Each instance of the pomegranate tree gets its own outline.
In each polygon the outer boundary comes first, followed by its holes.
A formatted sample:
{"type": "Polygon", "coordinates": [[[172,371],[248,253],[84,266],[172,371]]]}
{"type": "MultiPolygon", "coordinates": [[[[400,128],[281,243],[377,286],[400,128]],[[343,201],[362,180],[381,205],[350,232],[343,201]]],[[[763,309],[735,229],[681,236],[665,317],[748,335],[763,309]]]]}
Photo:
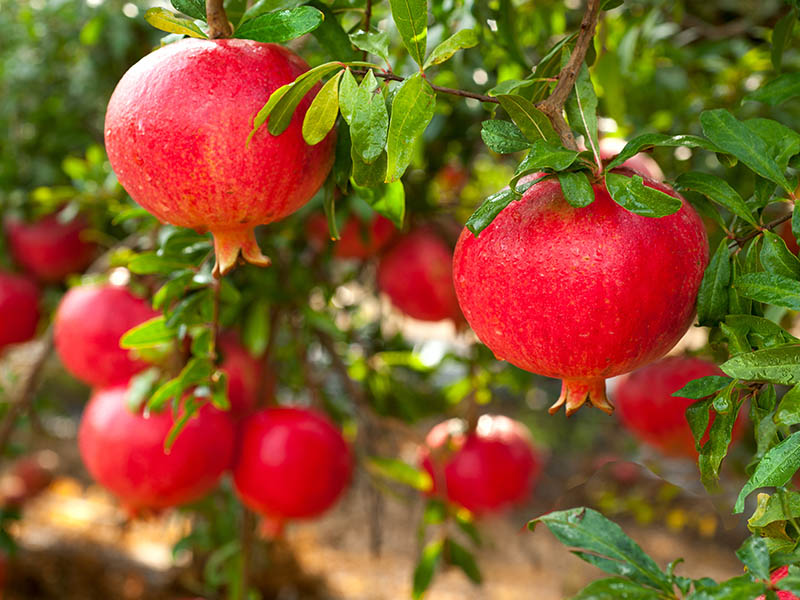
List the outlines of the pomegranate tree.
{"type": "Polygon", "coordinates": [[[25,277],[7,272],[0,271],[0,325],[0,351],[9,345],[28,341],[34,337],[40,316],[39,306],[40,294],[35,284],[25,277]]]}
{"type": "Polygon", "coordinates": [[[110,161],[124,188],[138,203],[164,222],[213,233],[217,260],[216,271],[223,274],[233,268],[240,254],[247,261],[261,265],[270,264],[255,242],[254,228],[280,219],[297,210],[311,198],[324,182],[333,160],[334,133],[315,146],[306,145],[301,132],[303,118],[319,86],[301,101],[287,129],[280,136],[272,136],[262,127],[248,140],[255,116],[276,89],[291,82],[309,68],[304,61],[284,47],[240,39],[186,39],[160,48],[135,64],[120,80],[109,102],[105,124],[105,142],[110,161]]]}
{"type": "Polygon", "coordinates": [[[81,457],[88,471],[95,480],[118,497],[123,505],[133,513],[143,510],[155,510],[180,505],[200,498],[213,489],[233,458],[235,427],[230,416],[205,403],[187,423],[167,454],[164,445],[168,434],[175,422],[175,416],[169,408],[159,413],[143,414],[142,409],[132,413],[127,404],[128,394],[127,384],[96,390],[85,408],[79,428],[78,441],[81,457]]]}
{"type": "Polygon", "coordinates": [[[558,181],[544,180],[530,187],[519,201],[510,203],[477,238],[466,227],[459,238],[454,257],[454,283],[462,311],[478,337],[493,351],[496,357],[537,374],[563,379],[561,396],[549,411],[553,413],[563,404],[569,416],[588,399],[595,406],[609,413],[614,410],[606,397],[604,379],[630,371],[660,357],[674,345],[693,321],[697,293],[708,258],[708,243],[700,218],[688,203],[667,186],[646,179],[644,184],[681,199],[683,206],[677,213],[660,218],[647,218],[628,211],[613,201],[602,182],[593,184],[595,200],[583,209],[570,206],[565,200],[558,181]]]}
{"type": "Polygon", "coordinates": [[[273,520],[280,521],[315,517],[331,507],[349,484],[352,472],[352,459],[351,450],[339,431],[323,416],[309,409],[283,407],[262,410],[244,420],[233,471],[235,487],[239,496],[247,506],[273,520]]]}
{"type": "Polygon", "coordinates": [[[129,329],[158,315],[146,301],[131,293],[127,288],[108,284],[78,286],[71,289],[64,295],[55,315],[54,326],[54,344],[61,362],[72,375],[90,385],[103,387],[126,382],[131,376],[145,368],[147,364],[132,357],[129,350],[120,348],[119,340],[129,329]]]}
{"type": "Polygon", "coordinates": [[[402,312],[416,319],[428,321],[437,321],[448,319],[458,322],[463,320],[453,286],[452,271],[452,250],[432,228],[420,227],[399,238],[381,258],[378,265],[377,280],[380,290],[388,296],[394,306],[402,312]]]}
{"type": "Polygon", "coordinates": [[[96,251],[96,245],[85,239],[85,234],[88,228],[87,220],[80,215],[67,222],[62,222],[57,214],[52,214],[30,223],[14,217],[6,217],[5,228],[11,252],[15,262],[38,279],[45,282],[58,282],[70,274],[83,271],[90,263],[96,251]]]}
{"type": "Polygon", "coordinates": [[[543,459],[533,446],[529,432],[523,425],[507,417],[485,415],[479,418],[475,431],[465,433],[463,420],[453,419],[437,424],[428,434],[421,458],[422,467],[430,474],[434,484],[432,492],[477,514],[482,514],[499,511],[524,501],[528,498],[542,467],[543,459]]]}
{"type": "MultiPolygon", "coordinates": [[[[376,214],[369,223],[365,223],[354,214],[349,217],[340,232],[340,240],[333,242],[333,255],[338,258],[350,258],[365,259],[376,255],[390,242],[396,231],[391,221],[381,215],[376,214]]],[[[323,248],[331,241],[326,217],[320,213],[316,213],[307,220],[306,231],[311,245],[318,250],[323,248]]]]}
{"type": "MultiPolygon", "coordinates": [[[[697,358],[676,356],[666,358],[623,376],[617,384],[614,394],[615,403],[621,422],[638,438],[670,456],[683,456],[695,458],[697,454],[693,436],[685,415],[686,409],[697,400],[671,396],[689,382],[702,377],[725,374],[713,363],[697,358]]],[[[732,439],[738,439],[742,433],[741,418],[734,427],[732,439]]]]}
{"type": "Polygon", "coordinates": [[[227,374],[228,382],[228,397],[230,404],[229,413],[235,418],[243,417],[254,411],[261,401],[270,401],[274,395],[275,379],[271,372],[264,372],[266,366],[258,359],[250,354],[241,344],[235,332],[227,331],[220,335],[217,342],[222,358],[220,369],[227,374]]]}

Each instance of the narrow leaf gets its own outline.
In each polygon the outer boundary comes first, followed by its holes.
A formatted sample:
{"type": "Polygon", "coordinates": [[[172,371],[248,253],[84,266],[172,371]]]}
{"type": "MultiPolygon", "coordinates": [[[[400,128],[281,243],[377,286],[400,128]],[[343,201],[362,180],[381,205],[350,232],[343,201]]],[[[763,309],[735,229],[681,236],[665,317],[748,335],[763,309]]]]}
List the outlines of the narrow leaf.
{"type": "Polygon", "coordinates": [[[206,13],[205,0],[171,0],[172,6],[177,10],[194,19],[198,19],[204,21],[206,20],[206,13]]]}
{"type": "Polygon", "coordinates": [[[575,85],[568,98],[565,107],[570,126],[584,136],[586,146],[596,157],[600,156],[598,137],[597,110],[598,101],[586,63],[582,63],[575,85]]]}
{"type": "Polygon", "coordinates": [[[727,375],[738,379],[756,381],[763,381],[793,386],[800,383],[800,345],[794,344],[773,348],[769,348],[747,353],[740,354],[731,358],[720,367],[727,375]]]}
{"type": "Polygon", "coordinates": [[[790,10],[787,14],[782,17],[775,25],[773,29],[771,55],[771,59],[774,67],[778,72],[781,69],[784,50],[793,30],[795,22],[797,19],[795,10],[790,10]]]}
{"type": "Polygon", "coordinates": [[[372,70],[369,70],[359,86],[357,97],[357,106],[351,117],[350,132],[354,151],[366,164],[372,164],[383,152],[386,145],[389,119],[385,101],[379,85],[372,70]]]}
{"type": "Polygon", "coordinates": [[[428,9],[426,0],[390,0],[391,11],[395,24],[405,46],[415,61],[420,66],[424,64],[427,45],[427,31],[428,9]]]}
{"type": "Polygon", "coordinates": [[[388,61],[388,54],[389,36],[387,32],[371,32],[359,31],[349,35],[350,41],[359,49],[365,52],[372,54],[381,58],[385,61],[388,61]]]}
{"type": "Polygon", "coordinates": [[[163,8],[150,8],[145,12],[144,19],[152,26],[160,30],[170,33],[185,35],[196,38],[205,39],[207,38],[206,34],[195,24],[193,20],[182,15],[177,14],[163,8]]]}
{"type": "Polygon", "coordinates": [[[301,6],[296,8],[263,14],[257,17],[245,21],[234,33],[234,38],[249,39],[264,43],[283,43],[294,39],[310,32],[319,27],[323,20],[323,14],[315,8],[308,6],[301,6]]]}
{"type": "Polygon", "coordinates": [[[651,187],[645,185],[641,176],[637,175],[630,177],[622,174],[609,172],[605,174],[606,187],[613,200],[627,210],[641,216],[657,218],[673,214],[681,209],[682,205],[681,200],[651,187]]]}
{"type": "Polygon", "coordinates": [[[404,82],[395,95],[392,104],[392,114],[389,126],[387,149],[387,182],[396,181],[402,176],[411,160],[413,150],[416,142],[424,132],[433,117],[435,107],[436,95],[430,84],[422,77],[421,73],[415,73],[404,82]]]}
{"type": "Polygon", "coordinates": [[[605,173],[623,164],[627,160],[641,151],[654,147],[675,147],[684,146],[690,148],[700,148],[719,153],[723,150],[707,140],[696,136],[686,135],[670,136],[663,134],[650,133],[652,134],[642,134],[630,140],[623,149],[606,167],[605,173]]]}
{"type": "Polygon", "coordinates": [[[705,398],[714,394],[731,383],[732,379],[725,376],[712,375],[699,378],[689,382],[677,391],[670,396],[697,400],[705,398]]]}
{"type": "Polygon", "coordinates": [[[731,275],[731,265],[727,239],[723,239],[714,254],[704,274],[698,294],[697,305],[697,312],[699,325],[712,325],[724,319],[728,310],[729,290],[731,275]]]}
{"type": "Polygon", "coordinates": [[[800,311],[800,281],[774,274],[763,273],[747,273],[740,276],[734,281],[734,286],[739,294],[753,300],[800,311]]]}
{"type": "Polygon", "coordinates": [[[484,142],[490,150],[500,154],[505,154],[518,152],[530,148],[530,143],[519,128],[512,122],[496,119],[482,121],[481,136],[484,142]]]}
{"type": "Polygon", "coordinates": [[[702,194],[752,225],[756,226],[757,222],[741,196],[724,180],[713,175],[697,172],[687,172],[677,178],[675,187],[676,191],[691,190],[702,194]]]}
{"type": "Polygon", "coordinates": [[[591,583],[580,591],[577,595],[571,597],[571,600],[661,600],[664,596],[659,592],[651,588],[644,587],[640,584],[625,578],[615,577],[597,580],[591,583]]]}
{"type": "Polygon", "coordinates": [[[414,571],[412,597],[416,600],[420,599],[431,584],[435,570],[441,558],[444,546],[443,540],[434,540],[427,545],[423,550],[419,561],[414,571]]]}
{"type": "Polygon", "coordinates": [[[373,473],[411,487],[419,491],[427,492],[432,489],[433,483],[429,474],[425,471],[417,468],[397,459],[371,456],[367,458],[366,464],[369,471],[373,473]]]}
{"type": "Polygon", "coordinates": [[[497,97],[502,107],[509,115],[530,142],[541,140],[549,141],[560,145],[560,138],[553,128],[547,116],[538,109],[529,101],[521,96],[500,94],[497,97]]]}
{"type": "Polygon", "coordinates": [[[567,203],[574,207],[578,208],[587,206],[593,202],[595,198],[594,190],[586,172],[582,171],[573,172],[567,171],[557,173],[557,175],[561,188],[567,203]]]}
{"type": "Polygon", "coordinates": [[[765,487],[780,487],[789,482],[794,474],[800,466],[800,432],[795,432],[768,451],[757,465],[752,475],[740,492],[734,508],[734,514],[743,513],[745,500],[749,494],[757,489],[765,487]]]}
{"type": "Polygon", "coordinates": [[[305,115],[302,128],[303,137],[307,144],[314,146],[323,140],[334,126],[339,110],[339,82],[344,71],[340,71],[326,82],[313,100],[305,115]]]}
{"type": "Polygon", "coordinates": [[[784,74],[769,82],[757,90],[745,96],[744,100],[761,102],[771,106],[775,106],[800,95],[800,72],[793,72],[784,74]]]}
{"type": "Polygon", "coordinates": [[[424,63],[423,69],[427,69],[431,66],[443,63],[453,56],[457,51],[477,46],[479,39],[476,31],[472,29],[465,29],[457,32],[436,46],[424,63]]]}
{"type": "Polygon", "coordinates": [[[460,568],[474,584],[481,584],[483,580],[482,574],[472,553],[452,539],[448,538],[446,556],[449,563],[460,568]]]}
{"type": "MultiPolygon", "coordinates": [[[[281,96],[273,106],[272,110],[268,114],[268,130],[271,135],[276,136],[284,132],[291,122],[294,112],[301,101],[324,76],[340,67],[339,63],[333,62],[323,64],[299,76],[291,86],[281,96]]],[[[272,95],[267,104],[272,101],[272,95]]],[[[281,91],[280,87],[276,93],[281,91]]]]}

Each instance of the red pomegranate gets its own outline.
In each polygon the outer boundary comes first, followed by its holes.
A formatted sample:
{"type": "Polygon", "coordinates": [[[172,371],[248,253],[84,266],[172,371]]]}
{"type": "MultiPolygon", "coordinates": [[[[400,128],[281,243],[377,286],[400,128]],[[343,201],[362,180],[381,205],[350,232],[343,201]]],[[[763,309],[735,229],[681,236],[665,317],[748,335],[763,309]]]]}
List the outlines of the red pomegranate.
{"type": "MultiPolygon", "coordinates": [[[[454,254],[454,280],[460,306],[477,336],[500,358],[528,371],[563,380],[561,398],[549,409],[552,414],[564,403],[569,416],[587,400],[609,413],[614,409],[605,396],[604,379],[633,370],[662,356],[678,341],[693,320],[697,292],[708,260],[708,243],[700,218],[686,201],[677,213],[663,218],[647,218],[628,211],[613,201],[602,183],[594,184],[595,201],[587,207],[575,208],[566,203],[558,181],[545,180],[531,187],[521,199],[507,206],[477,238],[464,228],[454,254]]],[[[669,187],[647,180],[645,184],[679,198],[669,187]]]]}
{"type": "Polygon", "coordinates": [[[269,401],[274,397],[275,378],[271,372],[263,373],[264,366],[261,361],[250,354],[241,344],[236,333],[228,331],[221,334],[217,341],[222,358],[220,369],[226,373],[228,380],[228,395],[230,406],[229,414],[237,419],[246,416],[255,410],[261,401],[269,401]]]}
{"type": "Polygon", "coordinates": [[[333,160],[334,133],[329,134],[321,143],[309,147],[303,140],[301,130],[304,117],[319,85],[299,103],[287,131],[272,137],[264,126],[247,143],[255,115],[265,105],[271,93],[309,69],[306,63],[290,51],[277,45],[238,39],[207,40],[187,39],[160,48],[136,63],[120,80],[109,102],[105,124],[105,141],[110,161],[123,186],[137,202],[163,222],[213,233],[218,272],[224,273],[233,268],[240,253],[249,262],[266,266],[270,261],[261,254],[254,236],[254,228],[280,219],[297,210],[311,198],[324,182],[333,160]]]}
{"type": "Polygon", "coordinates": [[[431,228],[421,227],[400,237],[397,241],[380,259],[377,272],[377,282],[379,287],[389,298],[396,308],[411,317],[426,321],[437,321],[448,319],[458,322],[463,321],[453,286],[452,273],[452,250],[431,228]]]}
{"type": "Polygon", "coordinates": [[[797,255],[800,250],[797,239],[792,232],[791,224],[791,220],[782,223],[779,232],[781,237],[786,244],[788,249],[794,254],[797,255]]]}
{"type": "Polygon", "coordinates": [[[327,219],[324,214],[314,213],[308,220],[306,224],[306,231],[310,245],[317,250],[321,250],[329,243],[333,243],[333,254],[338,258],[350,258],[365,259],[376,255],[390,242],[396,231],[394,226],[390,220],[378,214],[367,224],[363,223],[357,216],[351,215],[340,232],[340,240],[331,242],[327,219]]]}
{"type": "Polygon", "coordinates": [[[504,416],[483,415],[479,420],[475,432],[465,434],[464,422],[458,419],[451,419],[438,424],[431,430],[426,438],[426,445],[421,454],[421,465],[431,476],[434,482],[432,493],[444,495],[451,502],[464,507],[476,514],[496,512],[527,500],[542,468],[543,459],[534,448],[528,430],[519,423],[504,416]]]}
{"type": "Polygon", "coordinates": [[[17,218],[9,217],[5,218],[5,227],[11,252],[14,260],[28,272],[40,280],[46,282],[57,282],[63,280],[69,274],[82,272],[91,262],[96,250],[96,245],[83,239],[88,226],[85,219],[80,215],[68,222],[61,222],[57,214],[51,214],[31,223],[27,223],[17,218]]]}
{"type": "Polygon", "coordinates": [[[213,489],[222,474],[231,462],[234,450],[235,427],[232,418],[208,404],[204,405],[194,417],[190,418],[167,454],[164,449],[164,442],[176,419],[171,410],[150,414],[146,417],[140,412],[131,412],[127,406],[127,384],[94,391],[81,419],[78,437],[79,450],[85,466],[94,479],[118,497],[124,506],[133,513],[143,510],[156,510],[183,504],[200,498],[213,489]]]}
{"type": "MultiPolygon", "coordinates": [[[[685,416],[686,408],[698,401],[671,395],[692,380],[707,376],[724,374],[714,363],[698,358],[677,356],[666,358],[623,376],[618,383],[614,394],[615,404],[621,421],[637,438],[657,448],[665,454],[671,456],[696,458],[697,454],[692,433],[685,416]]],[[[733,440],[738,439],[743,432],[742,419],[738,419],[733,431],[733,440]]]]}
{"type": "Polygon", "coordinates": [[[135,326],[158,315],[146,301],[132,294],[127,288],[106,284],[74,287],[65,294],[56,312],[54,323],[54,339],[55,347],[63,365],[72,375],[90,385],[101,387],[127,382],[131,376],[145,368],[147,364],[131,357],[129,350],[120,348],[119,341],[122,335],[135,326]]]}
{"type": "MultiPolygon", "coordinates": [[[[656,181],[661,182],[664,178],[664,174],[657,162],[650,156],[647,153],[641,152],[635,155],[624,162],[623,166],[628,168],[637,173],[656,181]]],[[[609,161],[618,155],[626,145],[626,139],[608,137],[600,139],[599,146],[600,158],[605,161],[609,161]]]]}
{"type": "Polygon", "coordinates": [[[282,407],[259,411],[246,419],[243,423],[239,446],[233,469],[234,481],[238,495],[247,506],[271,519],[283,520],[309,518],[319,515],[332,506],[348,485],[352,471],[352,455],[349,447],[339,431],[323,416],[309,409],[282,407]]]}
{"type": "MultiPolygon", "coordinates": [[[[788,566],[782,566],[771,573],[771,583],[774,584],[788,575],[788,566]]],[[[780,590],[776,590],[776,593],[778,600],[800,600],[797,596],[788,591],[780,590]]],[[[765,595],[761,595],[754,600],[765,600],[765,595]]]]}
{"type": "Polygon", "coordinates": [[[25,277],[7,272],[0,271],[0,351],[9,345],[28,341],[35,336],[36,330],[40,315],[39,305],[40,297],[39,291],[34,283],[25,277]]]}

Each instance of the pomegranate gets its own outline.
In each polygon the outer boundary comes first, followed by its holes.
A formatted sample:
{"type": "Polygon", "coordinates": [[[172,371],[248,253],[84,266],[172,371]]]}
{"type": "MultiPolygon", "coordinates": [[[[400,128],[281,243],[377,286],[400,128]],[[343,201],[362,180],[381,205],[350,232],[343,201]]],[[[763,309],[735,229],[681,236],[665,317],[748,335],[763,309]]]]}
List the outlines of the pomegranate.
{"type": "Polygon", "coordinates": [[[164,442],[176,419],[170,409],[144,417],[142,412],[131,412],[127,406],[127,384],[96,390],[92,395],[84,411],[79,428],[78,441],[81,457],[88,471],[95,480],[117,496],[125,507],[134,514],[143,510],[156,510],[183,504],[200,498],[213,489],[222,474],[231,462],[234,450],[235,427],[232,418],[208,404],[203,405],[195,416],[190,419],[175,441],[168,454],[164,451],[164,442]]]}
{"type": "MultiPolygon", "coordinates": [[[[771,573],[771,583],[774,584],[788,575],[788,566],[782,566],[771,573]]],[[[776,590],[776,593],[778,600],[799,600],[795,595],[788,591],[780,590],[776,590]]],[[[765,595],[761,595],[755,599],[758,600],[765,600],[765,595]]]]}
{"type": "MultiPolygon", "coordinates": [[[[519,201],[510,203],[478,237],[464,228],[454,254],[454,280],[460,306],[477,336],[501,359],[534,373],[563,379],[561,396],[549,411],[553,414],[564,403],[569,416],[589,398],[593,405],[609,413],[614,411],[605,394],[604,379],[627,372],[663,356],[681,337],[693,320],[697,292],[708,260],[708,242],[700,218],[686,201],[677,213],[661,218],[643,217],[628,211],[613,201],[602,183],[594,184],[595,202],[584,208],[573,208],[565,201],[558,181],[546,180],[532,186],[519,201]]],[[[646,185],[680,198],[670,187],[647,180],[646,185]]]]}
{"type": "Polygon", "coordinates": [[[220,369],[226,373],[228,380],[228,397],[230,404],[230,414],[235,418],[243,417],[254,411],[261,401],[269,401],[274,397],[275,378],[271,372],[263,373],[264,368],[261,361],[250,354],[240,343],[237,335],[232,330],[221,334],[217,341],[222,358],[220,369]]]}
{"type": "Polygon", "coordinates": [[[780,228],[779,232],[787,247],[793,254],[797,255],[800,250],[797,239],[792,232],[791,224],[791,220],[790,220],[783,223],[780,228]]]}
{"type": "Polygon", "coordinates": [[[321,143],[309,147],[303,140],[301,130],[305,114],[319,85],[299,103],[286,132],[272,137],[264,126],[247,143],[255,115],[266,103],[271,93],[309,69],[306,63],[290,51],[277,45],[239,39],[202,40],[189,38],[160,48],[136,63],[120,80],[109,102],[105,123],[105,140],[110,162],[124,188],[138,203],[164,222],[213,233],[218,274],[231,270],[240,254],[249,262],[265,266],[270,263],[256,244],[254,226],[275,222],[300,208],[318,191],[333,162],[334,133],[329,134],[321,143]]]}
{"type": "Polygon", "coordinates": [[[146,301],[134,295],[125,287],[104,284],[74,287],[65,294],[57,310],[54,321],[54,338],[55,348],[64,366],[72,375],[90,385],[104,387],[128,381],[131,376],[145,368],[147,364],[131,357],[129,350],[120,348],[119,341],[122,335],[135,326],[158,315],[146,301]]]}
{"type": "Polygon", "coordinates": [[[5,227],[11,252],[14,260],[28,272],[40,280],[46,282],[57,282],[63,280],[69,274],[82,272],[91,262],[96,250],[96,245],[83,239],[88,226],[85,218],[79,216],[66,223],[60,221],[57,214],[51,214],[31,223],[27,223],[17,218],[9,217],[5,218],[5,227]]]}
{"type": "Polygon", "coordinates": [[[431,476],[434,482],[432,493],[443,495],[451,502],[478,514],[497,512],[526,500],[529,496],[542,468],[543,459],[534,448],[528,431],[523,425],[504,416],[480,416],[475,432],[465,433],[464,422],[458,419],[451,419],[438,424],[431,430],[426,438],[426,446],[421,453],[421,465],[431,476]]]}
{"type": "Polygon", "coordinates": [[[340,433],[325,417],[311,410],[302,408],[281,407],[258,411],[243,422],[238,453],[234,463],[233,476],[238,495],[247,506],[273,520],[310,518],[320,514],[332,506],[347,486],[352,475],[352,457],[350,449],[340,433]]]}
{"type": "MultiPolygon", "coordinates": [[[[390,242],[395,233],[395,228],[391,221],[381,215],[376,214],[368,224],[363,223],[357,216],[351,215],[340,232],[340,239],[334,243],[333,254],[338,258],[350,258],[365,259],[375,255],[390,242]]],[[[316,213],[307,220],[306,229],[310,245],[320,251],[331,240],[326,216],[320,213],[316,213]]]]}
{"type": "MultiPolygon", "coordinates": [[[[664,178],[664,174],[657,162],[650,156],[647,153],[641,152],[635,155],[624,162],[623,166],[628,168],[643,176],[647,177],[655,181],[661,182],[664,178]]],[[[619,138],[608,137],[600,139],[599,146],[600,158],[605,161],[609,161],[619,154],[626,145],[626,140],[619,138]]]]}
{"type": "Polygon", "coordinates": [[[7,272],[0,271],[0,352],[8,345],[24,342],[34,338],[40,315],[39,305],[40,295],[36,285],[25,277],[7,272]]]}
{"type": "MultiPolygon", "coordinates": [[[[665,454],[671,456],[696,458],[697,454],[692,433],[685,416],[686,408],[698,401],[671,395],[692,380],[707,376],[724,374],[715,364],[698,358],[674,356],[666,358],[623,376],[617,385],[614,395],[620,420],[637,438],[657,448],[665,454]]],[[[733,440],[738,439],[743,434],[741,417],[733,430],[733,440]]]]}
{"type": "Polygon", "coordinates": [[[450,319],[458,323],[463,320],[453,286],[452,273],[452,250],[431,228],[421,227],[403,236],[382,256],[378,265],[377,276],[378,286],[389,298],[396,308],[413,318],[426,321],[436,321],[450,319]]]}

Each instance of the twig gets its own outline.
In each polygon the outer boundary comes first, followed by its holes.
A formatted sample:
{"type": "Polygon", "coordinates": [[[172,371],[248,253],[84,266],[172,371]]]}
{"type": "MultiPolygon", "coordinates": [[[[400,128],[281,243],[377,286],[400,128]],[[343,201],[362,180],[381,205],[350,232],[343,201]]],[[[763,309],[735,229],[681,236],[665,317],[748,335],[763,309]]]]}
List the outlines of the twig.
{"type": "MultiPolygon", "coordinates": [[[[372,13],[372,0],[366,0],[363,24],[363,30],[367,33],[369,33],[370,29],[372,13]]],[[[362,60],[365,61],[367,60],[368,52],[364,49],[362,60]]]]}
{"type": "Polygon", "coordinates": [[[272,374],[272,368],[270,363],[272,352],[275,346],[276,332],[275,330],[281,313],[281,309],[279,306],[274,308],[270,308],[269,329],[269,336],[265,350],[261,358],[261,369],[258,400],[258,406],[263,407],[266,403],[266,397],[267,383],[272,374]]]}
{"type": "MultiPolygon", "coordinates": [[[[499,103],[497,99],[493,97],[477,93],[430,84],[433,89],[439,92],[460,97],[476,99],[482,102],[499,103]]],[[[402,82],[406,79],[391,73],[374,71],[374,76],[385,80],[402,82]]],[[[367,70],[354,69],[353,73],[361,75],[366,74],[367,70]]]]}
{"type": "Polygon", "coordinates": [[[792,212],[777,218],[760,228],[758,228],[744,236],[734,238],[729,246],[730,249],[735,248],[737,246],[741,248],[748,241],[760,235],[767,230],[771,230],[792,218],[792,212]]]}
{"type": "Polygon", "coordinates": [[[253,542],[253,535],[256,525],[254,515],[252,511],[242,504],[242,520],[240,534],[241,567],[240,580],[240,596],[239,600],[246,600],[249,596],[248,591],[251,555],[251,551],[253,542]]]}
{"type": "Polygon", "coordinates": [[[232,34],[232,29],[227,17],[223,4],[223,0],[206,0],[206,11],[207,23],[209,27],[208,36],[211,39],[229,38],[232,34]]]}
{"type": "Polygon", "coordinates": [[[570,149],[578,150],[573,134],[563,115],[564,105],[574,85],[585,56],[593,37],[599,17],[601,0],[588,0],[587,9],[580,26],[580,30],[573,50],[567,63],[560,72],[556,86],[548,98],[537,104],[538,108],[547,115],[561,139],[563,146],[570,149]]]}

